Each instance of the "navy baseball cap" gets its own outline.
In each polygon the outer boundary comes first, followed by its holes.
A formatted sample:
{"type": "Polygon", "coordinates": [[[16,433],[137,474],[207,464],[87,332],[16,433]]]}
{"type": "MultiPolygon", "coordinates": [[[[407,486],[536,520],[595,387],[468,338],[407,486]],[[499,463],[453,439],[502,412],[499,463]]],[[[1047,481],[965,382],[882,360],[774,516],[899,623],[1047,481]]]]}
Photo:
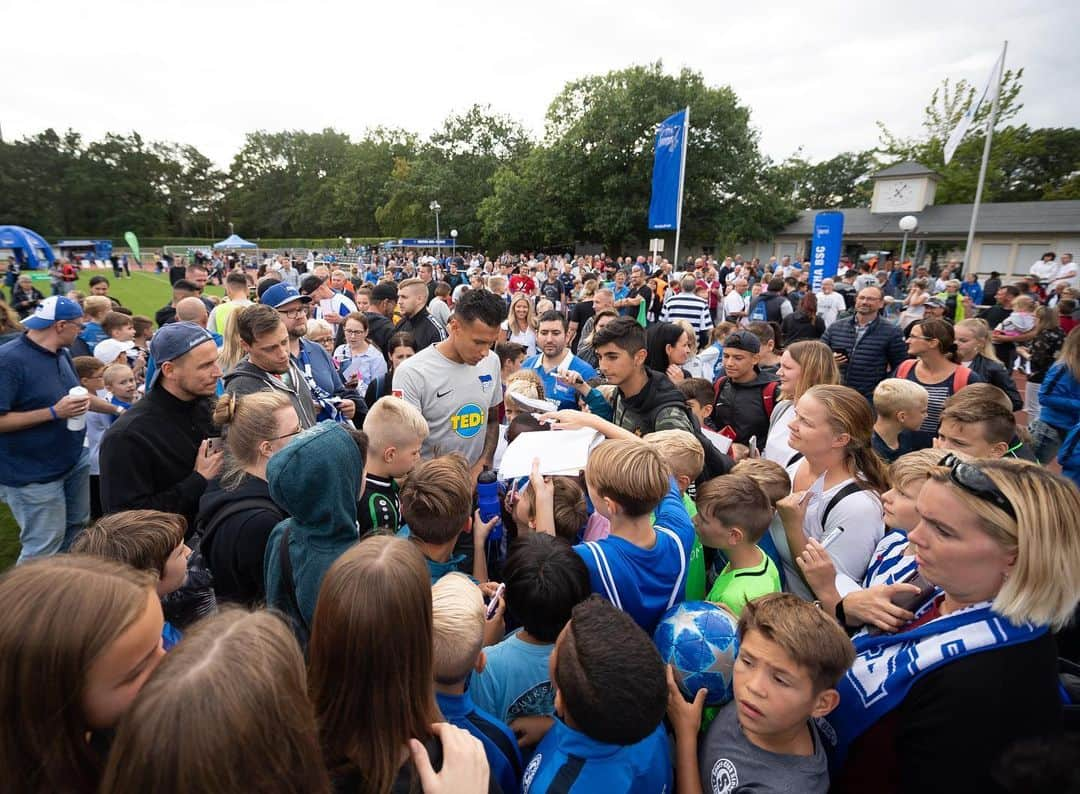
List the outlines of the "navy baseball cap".
{"type": "Polygon", "coordinates": [[[312,299],[307,295],[303,295],[294,287],[288,284],[283,283],[279,283],[267,288],[260,298],[260,303],[264,304],[276,309],[298,300],[304,303],[310,303],[312,299]]]}
{"type": "Polygon", "coordinates": [[[161,327],[153,336],[150,342],[150,355],[157,366],[152,379],[147,385],[147,392],[151,389],[161,373],[163,363],[178,359],[203,343],[214,341],[210,333],[203,327],[191,322],[175,322],[161,327]]]}
{"type": "Polygon", "coordinates": [[[42,330],[47,328],[57,321],[68,321],[81,319],[84,313],[78,303],[68,298],[61,296],[51,296],[42,301],[32,315],[24,319],[22,323],[27,329],[42,330]]]}

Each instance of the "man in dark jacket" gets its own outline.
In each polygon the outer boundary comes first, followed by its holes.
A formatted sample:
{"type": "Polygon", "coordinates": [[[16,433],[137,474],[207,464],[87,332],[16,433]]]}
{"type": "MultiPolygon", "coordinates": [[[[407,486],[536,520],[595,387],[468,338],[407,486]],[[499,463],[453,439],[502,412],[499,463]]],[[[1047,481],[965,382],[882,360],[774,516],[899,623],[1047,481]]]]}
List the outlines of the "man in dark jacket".
{"type": "Polygon", "coordinates": [[[100,450],[102,505],[106,513],[135,509],[153,509],[184,515],[190,530],[194,528],[199,501],[209,480],[217,475],[222,463],[222,451],[211,449],[207,440],[214,432],[209,398],[215,394],[221,370],[217,360],[218,350],[209,332],[193,323],[169,323],[154,335],[150,346],[157,368],[144,397],[115,421],[104,435],[100,450]]]}
{"type": "Polygon", "coordinates": [[[753,437],[760,452],[764,448],[770,422],[771,406],[775,404],[778,387],[777,379],[774,375],[762,373],[757,366],[761,346],[760,339],[749,331],[739,330],[728,335],[724,341],[723,361],[725,373],[721,378],[711,417],[715,430],[723,433],[726,427],[736,443],[747,445],[753,437]]]}
{"type": "Polygon", "coordinates": [[[623,317],[611,321],[593,335],[593,343],[598,356],[599,366],[608,383],[617,387],[613,408],[610,416],[602,417],[639,436],[662,430],[683,430],[695,434],[705,450],[706,460],[703,478],[717,476],[730,470],[734,462],[718,451],[713,444],[702,436],[700,427],[681,393],[664,374],[646,369],[644,362],[647,354],[645,330],[633,318],[623,317]]]}
{"type": "Polygon", "coordinates": [[[792,313],[793,309],[792,304],[783,293],[784,289],[784,282],[782,278],[774,278],[769,282],[767,290],[752,301],[749,311],[749,316],[752,321],[773,322],[780,323],[784,317],[792,313]]]}
{"type": "Polygon", "coordinates": [[[269,390],[280,391],[289,397],[304,429],[316,424],[315,404],[308,384],[290,355],[288,330],[277,311],[266,305],[260,304],[242,309],[235,320],[245,357],[223,378],[226,394],[248,394],[269,390]]]}
{"type": "Polygon", "coordinates": [[[364,313],[369,322],[368,339],[386,356],[388,341],[395,332],[393,317],[394,311],[398,301],[398,286],[392,282],[380,282],[375,285],[370,296],[370,311],[364,313]]]}
{"type": "Polygon", "coordinates": [[[902,361],[908,357],[901,330],[879,316],[885,302],[881,287],[873,286],[862,289],[856,297],[854,316],[835,321],[825,332],[821,339],[833,350],[844,384],[858,391],[871,401],[874,389],[902,361]]]}
{"type": "Polygon", "coordinates": [[[424,283],[418,279],[407,279],[401,283],[398,289],[398,305],[402,317],[395,329],[396,333],[407,332],[412,334],[416,344],[415,349],[417,353],[447,338],[446,330],[439,321],[432,316],[426,308],[428,291],[424,283]]]}

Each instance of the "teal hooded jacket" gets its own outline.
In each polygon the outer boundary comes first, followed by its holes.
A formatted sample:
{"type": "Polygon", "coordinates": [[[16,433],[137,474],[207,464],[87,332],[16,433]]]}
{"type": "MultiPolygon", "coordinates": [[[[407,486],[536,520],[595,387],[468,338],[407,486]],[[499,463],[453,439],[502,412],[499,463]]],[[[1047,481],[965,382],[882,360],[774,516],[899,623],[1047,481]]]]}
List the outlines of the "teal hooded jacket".
{"type": "Polygon", "coordinates": [[[264,573],[268,605],[288,615],[302,644],[306,647],[316,602],[323,577],[329,568],[358,538],[356,507],[362,485],[364,462],[354,441],[343,426],[334,422],[323,422],[297,435],[286,447],[269,458],[267,476],[271,498],[291,516],[277,525],[270,535],[264,559],[264,573]],[[283,577],[281,560],[282,538],[288,527],[288,552],[292,570],[294,599],[283,577]]]}

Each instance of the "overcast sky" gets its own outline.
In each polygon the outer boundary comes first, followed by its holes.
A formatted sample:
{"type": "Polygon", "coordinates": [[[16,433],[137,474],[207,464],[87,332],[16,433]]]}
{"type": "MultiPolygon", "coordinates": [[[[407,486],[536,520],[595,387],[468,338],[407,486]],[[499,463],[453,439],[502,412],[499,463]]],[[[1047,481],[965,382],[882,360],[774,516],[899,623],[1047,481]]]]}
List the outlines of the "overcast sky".
{"type": "Polygon", "coordinates": [[[401,126],[427,135],[450,113],[480,102],[517,119],[539,136],[547,107],[568,80],[662,58],[668,72],[686,66],[701,72],[709,85],[730,85],[751,111],[764,153],[779,161],[800,147],[814,160],[875,145],[878,119],[900,134],[916,134],[929,93],[945,77],[982,84],[1005,39],[1010,39],[1006,67],[1025,69],[1020,120],[1034,126],[1080,126],[1080,4],[1074,0],[954,0],[770,2],[607,2],[548,0],[539,3],[417,0],[398,2],[186,0],[183,4],[138,0],[41,0],[8,4],[4,11],[5,55],[0,72],[0,123],[6,141],[52,126],[97,137],[108,131],[138,131],[146,137],[193,144],[225,168],[249,131],[333,127],[358,139],[369,125],[401,126]]]}

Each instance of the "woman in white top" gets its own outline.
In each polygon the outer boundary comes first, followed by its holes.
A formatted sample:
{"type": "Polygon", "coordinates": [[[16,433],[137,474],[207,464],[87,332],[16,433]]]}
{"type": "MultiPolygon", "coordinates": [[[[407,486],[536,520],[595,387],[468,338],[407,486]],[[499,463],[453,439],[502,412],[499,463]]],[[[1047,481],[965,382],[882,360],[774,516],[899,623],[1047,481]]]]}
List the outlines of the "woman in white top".
{"type": "Polygon", "coordinates": [[[786,467],[802,456],[789,445],[790,430],[789,424],[794,415],[795,404],[810,387],[817,385],[833,385],[839,383],[839,374],[832,351],[828,346],[818,340],[804,340],[793,343],[785,348],[780,360],[778,372],[779,384],[779,399],[772,413],[765,447],[762,457],[786,467]]]}
{"type": "Polygon", "coordinates": [[[925,303],[931,296],[927,289],[927,281],[923,279],[916,279],[911,284],[908,294],[903,301],[904,309],[899,318],[899,324],[902,330],[913,322],[923,318],[925,311],[925,303]]]}
{"type": "Polygon", "coordinates": [[[522,293],[516,293],[511,301],[507,318],[502,325],[502,329],[506,335],[505,341],[516,342],[526,348],[526,358],[533,356],[537,354],[535,314],[531,300],[522,293]]]}
{"type": "Polygon", "coordinates": [[[787,590],[803,598],[812,599],[816,597],[793,561],[805,550],[809,538],[817,540],[831,559],[837,572],[836,585],[841,597],[859,588],[877,545],[884,536],[883,512],[880,497],[889,487],[885,467],[871,449],[873,414],[868,401],[856,391],[844,386],[813,386],[798,399],[790,426],[790,445],[804,456],[786,468],[792,482],[792,493],[777,504],[778,520],[770,529],[784,568],[787,590]]]}

